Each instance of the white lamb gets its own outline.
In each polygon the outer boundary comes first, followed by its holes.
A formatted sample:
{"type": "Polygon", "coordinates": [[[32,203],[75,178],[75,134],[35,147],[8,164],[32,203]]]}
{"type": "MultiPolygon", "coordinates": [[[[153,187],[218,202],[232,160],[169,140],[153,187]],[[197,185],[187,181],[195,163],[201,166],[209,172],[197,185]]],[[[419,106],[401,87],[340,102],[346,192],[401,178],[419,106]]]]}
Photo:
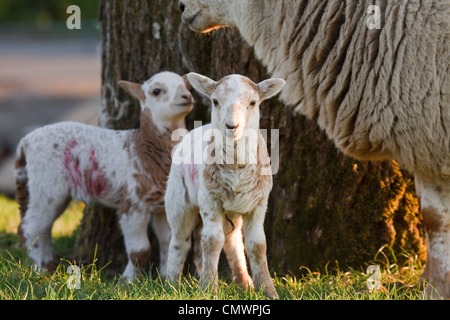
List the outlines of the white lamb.
{"type": "Polygon", "coordinates": [[[194,101],[185,84],[184,78],[171,72],[163,72],[155,75],[142,85],[121,80],[118,85],[141,102],[140,129],[118,131],[71,122],[60,123],[43,127],[32,132],[22,139],[17,149],[16,168],[17,199],[19,204],[22,218],[18,231],[33,263],[41,270],[52,270],[55,266],[54,253],[51,236],[51,229],[55,220],[66,208],[72,198],[87,203],[97,202],[117,210],[129,260],[122,277],[132,281],[138,274],[138,266],[143,266],[150,256],[150,245],[147,234],[147,228],[151,218],[160,246],[161,269],[166,270],[167,254],[170,237],[170,231],[164,211],[164,197],[166,182],[170,167],[172,150],[174,143],[170,140],[174,129],[185,128],[185,116],[192,111],[194,101]]]}
{"type": "Polygon", "coordinates": [[[263,226],[269,194],[272,188],[272,179],[267,148],[259,130],[259,103],[279,93],[285,84],[285,80],[273,79],[264,81],[257,85],[247,78],[239,75],[230,75],[217,82],[196,73],[186,75],[192,87],[212,100],[212,123],[191,131],[175,149],[165,197],[165,204],[168,221],[172,231],[169,253],[167,274],[170,279],[179,279],[190,245],[190,236],[200,214],[202,223],[200,248],[201,252],[201,262],[196,262],[202,284],[217,286],[218,282],[217,268],[220,251],[224,248],[236,282],[242,283],[246,286],[252,283],[247,271],[242,235],[242,227],[245,238],[245,245],[253,276],[253,283],[256,288],[264,288],[265,294],[271,297],[278,297],[269,273],[266,256],[266,240],[263,226]]]}

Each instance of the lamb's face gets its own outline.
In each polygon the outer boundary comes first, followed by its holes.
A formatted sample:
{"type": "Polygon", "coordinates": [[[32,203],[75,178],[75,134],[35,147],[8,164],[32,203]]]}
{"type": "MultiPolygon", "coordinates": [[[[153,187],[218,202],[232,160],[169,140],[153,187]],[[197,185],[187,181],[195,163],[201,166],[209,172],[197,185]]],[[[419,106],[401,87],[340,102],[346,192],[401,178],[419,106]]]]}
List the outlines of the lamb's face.
{"type": "Polygon", "coordinates": [[[280,92],[286,83],[283,79],[270,79],[256,84],[246,77],[239,75],[230,75],[217,82],[199,74],[193,73],[189,73],[187,77],[191,85],[198,91],[211,99],[212,103],[212,124],[214,128],[220,130],[228,140],[237,141],[244,136],[256,133],[259,128],[259,106],[262,101],[271,97],[280,92]]]}
{"type": "Polygon", "coordinates": [[[142,90],[145,97],[144,103],[141,103],[143,111],[147,109],[150,110],[155,121],[165,122],[167,123],[176,122],[184,118],[187,114],[191,112],[193,108],[194,100],[191,94],[187,88],[183,77],[175,73],[169,72],[163,72],[157,74],[142,85],[142,90]]]}
{"type": "Polygon", "coordinates": [[[184,23],[188,24],[191,29],[196,32],[206,33],[211,31],[211,30],[226,26],[233,26],[233,17],[228,11],[227,5],[229,4],[230,0],[225,1],[211,0],[180,0],[179,3],[180,8],[183,13],[182,18],[184,23]]]}
{"type": "Polygon", "coordinates": [[[259,116],[260,118],[259,106],[261,102],[257,86],[249,79],[239,75],[231,75],[218,82],[211,94],[212,108],[211,120],[214,128],[220,130],[223,136],[230,140],[237,141],[242,138],[245,134],[251,132],[256,133],[259,128],[259,116]]]}

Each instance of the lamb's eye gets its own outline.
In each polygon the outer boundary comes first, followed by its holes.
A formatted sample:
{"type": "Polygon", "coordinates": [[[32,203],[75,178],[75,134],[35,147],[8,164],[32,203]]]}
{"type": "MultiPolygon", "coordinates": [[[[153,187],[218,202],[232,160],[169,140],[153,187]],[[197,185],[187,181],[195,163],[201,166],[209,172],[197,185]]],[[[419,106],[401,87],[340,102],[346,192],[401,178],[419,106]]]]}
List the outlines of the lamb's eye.
{"type": "Polygon", "coordinates": [[[213,98],[213,103],[217,108],[219,105],[219,104],[218,100],[214,99],[213,98]]]}
{"type": "Polygon", "coordinates": [[[159,88],[153,90],[153,95],[155,96],[157,96],[161,93],[161,89],[157,89],[159,88]]]}
{"type": "Polygon", "coordinates": [[[256,101],[251,101],[250,104],[250,106],[254,107],[255,105],[256,107],[256,101]]]}

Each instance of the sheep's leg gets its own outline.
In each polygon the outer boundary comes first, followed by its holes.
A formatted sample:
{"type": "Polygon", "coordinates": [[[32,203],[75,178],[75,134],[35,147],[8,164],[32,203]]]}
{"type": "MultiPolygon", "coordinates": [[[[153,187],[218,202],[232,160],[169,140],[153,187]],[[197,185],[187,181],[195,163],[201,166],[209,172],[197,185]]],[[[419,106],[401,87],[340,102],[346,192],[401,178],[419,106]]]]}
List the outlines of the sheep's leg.
{"type": "Polygon", "coordinates": [[[425,227],[427,244],[427,258],[425,270],[423,276],[429,283],[424,292],[426,298],[432,299],[437,298],[450,299],[450,186],[443,183],[432,181],[428,181],[416,175],[415,180],[417,194],[420,201],[421,211],[425,227]]]}
{"type": "Polygon", "coordinates": [[[266,206],[259,206],[254,212],[244,216],[244,226],[245,244],[253,276],[254,287],[257,289],[264,287],[264,293],[271,298],[278,298],[278,295],[276,291],[271,277],[268,268],[266,253],[267,246],[266,245],[266,241],[263,224],[266,210],[266,206]]]}
{"type": "Polygon", "coordinates": [[[139,274],[140,268],[144,267],[150,256],[151,250],[147,232],[148,224],[150,220],[150,214],[143,212],[136,211],[126,214],[121,213],[119,221],[120,226],[123,233],[126,250],[128,257],[128,263],[122,275],[122,278],[128,281],[133,281],[139,274]]]}
{"type": "Polygon", "coordinates": [[[51,232],[54,221],[62,214],[67,207],[70,201],[67,197],[47,198],[43,196],[38,197],[30,191],[31,198],[28,209],[22,219],[19,229],[19,234],[22,236],[25,248],[29,252],[29,257],[33,263],[37,266],[39,270],[53,272],[56,268],[58,263],[56,263],[51,232]],[[43,208],[42,203],[48,204],[43,208]]]}
{"type": "Polygon", "coordinates": [[[202,218],[203,225],[201,238],[202,258],[202,268],[200,276],[200,283],[205,289],[209,286],[213,286],[216,290],[218,283],[218,264],[221,252],[224,245],[225,238],[223,230],[223,217],[221,213],[210,210],[205,210],[201,209],[200,214],[202,218]]]}
{"type": "Polygon", "coordinates": [[[180,277],[183,271],[184,264],[191,245],[191,237],[196,219],[197,212],[195,209],[184,206],[177,206],[172,203],[166,203],[167,215],[172,234],[169,249],[167,268],[167,277],[173,280],[179,280],[180,277]]]}
{"type": "Polygon", "coordinates": [[[159,243],[160,265],[159,272],[162,279],[165,279],[167,275],[167,266],[168,254],[171,236],[171,231],[166,216],[165,211],[161,211],[153,214],[152,217],[152,221],[153,229],[155,233],[159,243]]]}
{"type": "Polygon", "coordinates": [[[202,257],[201,238],[201,233],[203,226],[202,220],[201,219],[199,214],[198,216],[195,225],[193,233],[193,259],[197,274],[201,274],[202,270],[202,265],[203,261],[202,257]]]}
{"type": "MultiPolygon", "coordinates": [[[[243,222],[242,217],[238,217],[240,218],[233,222],[234,230],[228,231],[224,233],[226,233],[224,246],[224,250],[227,257],[228,262],[232,271],[233,277],[235,283],[241,285],[247,290],[249,286],[252,287],[252,281],[249,275],[247,267],[244,247],[242,231],[242,226],[243,222]]],[[[227,225],[228,221],[224,223],[227,225]]]]}

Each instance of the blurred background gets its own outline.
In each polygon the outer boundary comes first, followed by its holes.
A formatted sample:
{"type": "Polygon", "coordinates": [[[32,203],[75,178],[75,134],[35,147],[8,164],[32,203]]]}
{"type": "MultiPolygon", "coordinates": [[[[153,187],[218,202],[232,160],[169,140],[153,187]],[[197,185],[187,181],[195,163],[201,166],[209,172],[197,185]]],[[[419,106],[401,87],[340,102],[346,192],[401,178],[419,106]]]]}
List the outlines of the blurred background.
{"type": "Polygon", "coordinates": [[[100,109],[101,67],[101,37],[98,18],[98,0],[0,0],[0,193],[13,197],[15,192],[14,176],[14,154],[17,143],[26,134],[36,128],[48,124],[61,121],[78,121],[96,125],[100,109]],[[71,14],[66,12],[69,5],[78,5],[81,10],[81,30],[68,30],[66,23],[71,14]]]}

